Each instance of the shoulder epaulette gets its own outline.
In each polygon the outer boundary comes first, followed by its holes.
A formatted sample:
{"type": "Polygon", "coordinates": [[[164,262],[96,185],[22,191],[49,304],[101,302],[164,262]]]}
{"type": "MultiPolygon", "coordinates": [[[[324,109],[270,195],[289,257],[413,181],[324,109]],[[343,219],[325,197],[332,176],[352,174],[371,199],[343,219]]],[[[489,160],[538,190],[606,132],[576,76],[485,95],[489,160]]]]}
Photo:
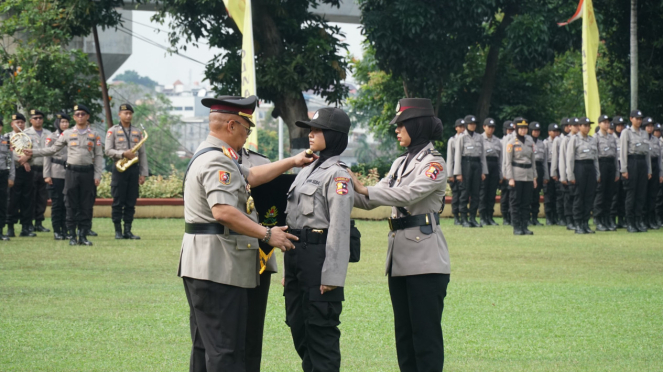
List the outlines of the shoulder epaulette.
{"type": "Polygon", "coordinates": [[[266,158],[268,159],[269,158],[265,155],[255,151],[249,149],[248,151],[250,154],[257,155],[261,157],[266,158]]]}
{"type": "Polygon", "coordinates": [[[435,156],[440,156],[441,158],[442,154],[440,152],[435,149],[434,148],[431,152],[432,155],[435,156]]]}
{"type": "Polygon", "coordinates": [[[342,167],[345,168],[349,168],[349,166],[345,163],[344,162],[339,160],[338,162],[337,160],[337,164],[342,167]]]}

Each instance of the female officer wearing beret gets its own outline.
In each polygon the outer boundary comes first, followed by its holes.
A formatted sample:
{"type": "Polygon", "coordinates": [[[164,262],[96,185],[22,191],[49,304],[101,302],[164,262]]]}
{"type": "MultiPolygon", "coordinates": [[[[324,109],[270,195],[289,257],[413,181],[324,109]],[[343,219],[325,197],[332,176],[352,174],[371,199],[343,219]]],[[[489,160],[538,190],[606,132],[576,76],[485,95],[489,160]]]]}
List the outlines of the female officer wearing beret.
{"type": "Polygon", "coordinates": [[[436,118],[430,99],[400,99],[396,116],[391,123],[398,125],[395,131],[401,146],[407,148],[407,153],[396,159],[391,168],[388,176],[372,187],[366,187],[354,180],[356,195],[355,206],[364,209],[372,209],[382,205],[392,206],[386,268],[394,316],[397,353],[400,371],[442,371],[444,362],[444,352],[441,322],[445,296],[450,276],[450,267],[447,243],[439,226],[439,211],[443,206],[446,187],[446,165],[444,159],[434,148],[431,140],[439,138],[442,133],[442,123],[436,118]]]}

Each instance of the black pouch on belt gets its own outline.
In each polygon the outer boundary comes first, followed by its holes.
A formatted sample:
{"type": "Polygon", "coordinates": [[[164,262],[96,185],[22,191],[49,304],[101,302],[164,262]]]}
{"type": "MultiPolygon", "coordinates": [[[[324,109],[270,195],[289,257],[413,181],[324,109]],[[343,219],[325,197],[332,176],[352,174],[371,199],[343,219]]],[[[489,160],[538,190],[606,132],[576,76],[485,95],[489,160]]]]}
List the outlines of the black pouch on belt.
{"type": "Polygon", "coordinates": [[[355,220],[351,220],[350,241],[350,257],[349,262],[356,263],[354,262],[359,262],[360,258],[361,242],[361,235],[360,231],[356,228],[355,224],[355,220]]]}

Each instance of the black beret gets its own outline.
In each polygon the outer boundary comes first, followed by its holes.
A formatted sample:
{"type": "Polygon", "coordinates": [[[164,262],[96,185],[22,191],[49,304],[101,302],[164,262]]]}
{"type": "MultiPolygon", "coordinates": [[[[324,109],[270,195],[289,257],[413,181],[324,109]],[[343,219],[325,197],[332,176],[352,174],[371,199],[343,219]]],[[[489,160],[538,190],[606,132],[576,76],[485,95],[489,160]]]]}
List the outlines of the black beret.
{"type": "Polygon", "coordinates": [[[492,118],[486,118],[483,123],[483,126],[494,127],[496,126],[495,120],[492,118]]]}
{"type": "Polygon", "coordinates": [[[69,121],[71,121],[71,119],[69,115],[65,113],[58,113],[57,115],[56,113],[56,118],[59,119],[65,119],[69,121]]]}
{"type": "Polygon", "coordinates": [[[24,115],[20,113],[16,112],[18,113],[12,114],[12,121],[15,120],[21,120],[26,121],[26,119],[24,115]]]}
{"type": "Polygon", "coordinates": [[[420,98],[406,98],[399,100],[396,110],[396,115],[389,124],[397,124],[410,119],[421,117],[425,117],[434,116],[434,110],[430,99],[420,98]]]}
{"type": "Polygon", "coordinates": [[[249,122],[250,126],[255,126],[253,119],[253,114],[257,105],[258,100],[256,96],[243,97],[233,96],[222,96],[214,98],[204,98],[201,102],[204,106],[210,108],[210,113],[216,112],[223,113],[232,114],[240,116],[249,122]]]}
{"type": "Polygon", "coordinates": [[[541,126],[539,122],[535,121],[534,121],[529,124],[529,129],[532,130],[541,130],[541,126]]]}
{"type": "Polygon", "coordinates": [[[74,106],[74,112],[77,111],[83,111],[90,115],[90,111],[88,107],[82,104],[78,104],[74,106]]]}
{"type": "Polygon", "coordinates": [[[476,125],[477,120],[475,116],[473,115],[467,115],[464,119],[465,123],[468,124],[475,123],[476,125]]]}
{"type": "Polygon", "coordinates": [[[548,131],[561,131],[561,127],[558,124],[554,123],[550,123],[548,127],[548,131]]]}
{"type": "Polygon", "coordinates": [[[514,124],[515,122],[516,127],[529,127],[528,122],[525,118],[521,117],[518,117],[513,120],[514,124]]]}
{"type": "Polygon", "coordinates": [[[630,114],[630,117],[638,118],[642,118],[643,116],[642,112],[639,110],[632,110],[630,114]]]}
{"type": "Polygon", "coordinates": [[[128,103],[124,103],[119,106],[119,111],[131,111],[133,114],[134,110],[131,104],[128,103]]]}
{"type": "Polygon", "coordinates": [[[601,115],[601,117],[600,115],[597,121],[597,123],[600,123],[607,120],[609,121],[612,120],[609,116],[605,115],[601,115]]]}
{"type": "Polygon", "coordinates": [[[34,110],[30,110],[30,116],[36,116],[40,115],[40,116],[44,117],[46,116],[42,111],[33,109],[34,110]]]}
{"type": "Polygon", "coordinates": [[[311,127],[336,131],[344,134],[348,134],[350,130],[351,124],[349,117],[343,110],[337,108],[325,107],[316,111],[313,117],[310,121],[296,121],[296,126],[303,128],[311,128],[311,127]]]}
{"type": "Polygon", "coordinates": [[[464,126],[466,124],[464,120],[465,119],[460,118],[456,120],[454,124],[454,127],[464,126]]]}

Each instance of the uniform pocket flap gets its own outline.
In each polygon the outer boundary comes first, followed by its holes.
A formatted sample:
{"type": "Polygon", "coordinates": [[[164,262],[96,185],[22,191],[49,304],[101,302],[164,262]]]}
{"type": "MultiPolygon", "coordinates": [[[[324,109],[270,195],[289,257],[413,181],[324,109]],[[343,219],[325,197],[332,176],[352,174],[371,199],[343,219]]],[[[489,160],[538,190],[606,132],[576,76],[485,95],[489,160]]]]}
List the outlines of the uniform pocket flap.
{"type": "Polygon", "coordinates": [[[258,239],[242,235],[238,235],[236,239],[236,249],[239,250],[255,250],[259,249],[259,244],[258,239]]]}
{"type": "Polygon", "coordinates": [[[426,240],[430,238],[434,234],[427,235],[421,232],[420,227],[412,227],[414,228],[409,228],[404,230],[404,232],[405,238],[409,240],[414,242],[419,243],[426,240]]]}
{"type": "Polygon", "coordinates": [[[310,215],[314,212],[315,204],[315,199],[314,195],[317,189],[317,186],[312,184],[306,184],[301,187],[300,192],[300,199],[298,205],[300,210],[302,214],[306,215],[310,215]]]}

